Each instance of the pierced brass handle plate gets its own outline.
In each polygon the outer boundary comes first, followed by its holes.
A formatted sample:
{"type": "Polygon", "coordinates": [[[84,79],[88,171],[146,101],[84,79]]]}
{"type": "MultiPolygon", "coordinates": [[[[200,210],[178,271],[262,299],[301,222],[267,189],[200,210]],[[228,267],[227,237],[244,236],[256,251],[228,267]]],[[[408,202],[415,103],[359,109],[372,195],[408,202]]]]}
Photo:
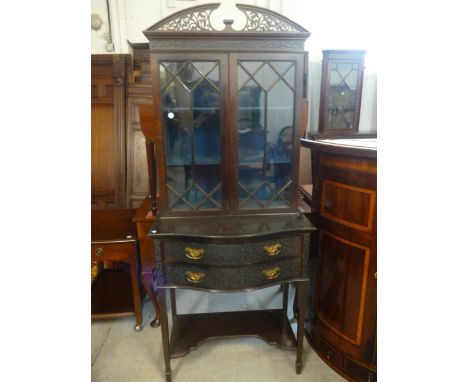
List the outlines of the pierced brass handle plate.
{"type": "Polygon", "coordinates": [[[204,254],[204,249],[200,248],[185,247],[185,256],[190,259],[193,260],[197,260],[201,259],[204,254]]]}
{"type": "Polygon", "coordinates": [[[96,256],[102,256],[104,253],[104,249],[100,247],[96,248],[95,252],[96,256]]]}
{"type": "Polygon", "coordinates": [[[281,253],[282,247],[283,246],[279,243],[275,243],[275,244],[264,246],[264,250],[267,255],[270,256],[275,256],[281,253]]]}
{"type": "Polygon", "coordinates": [[[263,270],[262,272],[264,276],[267,280],[272,280],[278,278],[278,277],[280,274],[280,268],[278,267],[274,267],[272,268],[263,270]]]}
{"type": "Polygon", "coordinates": [[[192,283],[199,283],[203,281],[205,277],[205,273],[201,272],[188,271],[183,274],[185,275],[187,280],[192,283]]]}

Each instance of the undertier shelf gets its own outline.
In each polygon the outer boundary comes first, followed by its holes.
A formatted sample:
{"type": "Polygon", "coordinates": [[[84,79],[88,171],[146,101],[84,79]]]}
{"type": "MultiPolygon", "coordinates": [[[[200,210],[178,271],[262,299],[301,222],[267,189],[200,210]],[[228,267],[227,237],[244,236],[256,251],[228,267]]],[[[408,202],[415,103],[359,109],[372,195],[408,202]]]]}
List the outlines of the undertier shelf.
{"type": "Polygon", "coordinates": [[[170,354],[171,358],[176,358],[184,356],[192,350],[196,349],[203,343],[208,340],[220,338],[224,338],[255,337],[263,340],[269,344],[287,350],[295,350],[297,346],[297,342],[286,314],[282,309],[276,309],[274,310],[263,310],[215,313],[191,314],[178,315],[174,316],[172,331],[170,342],[170,354]]]}

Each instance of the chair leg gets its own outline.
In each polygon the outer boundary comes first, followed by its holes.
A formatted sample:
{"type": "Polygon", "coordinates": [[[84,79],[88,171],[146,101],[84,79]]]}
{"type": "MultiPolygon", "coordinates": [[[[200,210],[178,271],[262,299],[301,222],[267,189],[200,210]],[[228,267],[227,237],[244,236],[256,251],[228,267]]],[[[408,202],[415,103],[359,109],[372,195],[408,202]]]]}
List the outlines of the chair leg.
{"type": "Polygon", "coordinates": [[[157,301],[157,297],[153,290],[152,283],[153,278],[153,274],[150,272],[144,272],[146,273],[142,273],[141,278],[147,294],[149,297],[152,303],[154,310],[155,314],[155,318],[151,323],[151,327],[155,328],[159,326],[160,324],[161,315],[159,310],[159,306],[157,301]]]}

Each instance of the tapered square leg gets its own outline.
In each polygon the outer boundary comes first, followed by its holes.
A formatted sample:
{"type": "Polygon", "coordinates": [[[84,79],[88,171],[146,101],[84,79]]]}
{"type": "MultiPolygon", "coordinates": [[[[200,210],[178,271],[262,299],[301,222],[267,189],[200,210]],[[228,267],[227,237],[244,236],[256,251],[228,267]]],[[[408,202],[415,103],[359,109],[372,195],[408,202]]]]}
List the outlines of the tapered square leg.
{"type": "Polygon", "coordinates": [[[296,367],[296,373],[301,375],[302,369],[303,344],[304,334],[305,314],[307,307],[307,293],[309,282],[307,281],[302,281],[297,283],[298,310],[297,329],[297,344],[296,367]]]}
{"type": "Polygon", "coordinates": [[[172,378],[172,372],[170,364],[170,349],[169,336],[168,321],[166,303],[166,290],[163,288],[159,288],[157,291],[158,301],[159,301],[161,328],[162,340],[164,356],[166,382],[171,382],[172,378]]]}

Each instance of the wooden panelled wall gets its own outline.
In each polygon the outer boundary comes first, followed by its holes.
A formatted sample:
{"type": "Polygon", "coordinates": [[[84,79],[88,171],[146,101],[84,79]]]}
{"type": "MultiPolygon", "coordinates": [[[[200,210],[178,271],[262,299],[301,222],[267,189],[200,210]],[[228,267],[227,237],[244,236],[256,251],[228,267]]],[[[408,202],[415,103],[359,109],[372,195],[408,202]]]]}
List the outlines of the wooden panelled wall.
{"type": "Polygon", "coordinates": [[[93,209],[112,208],[137,208],[148,193],[148,182],[146,158],[145,140],[140,128],[139,115],[139,105],[152,102],[149,68],[148,44],[134,44],[133,49],[133,55],[91,55],[91,161],[92,165],[91,172],[92,179],[91,204],[93,209]]]}

